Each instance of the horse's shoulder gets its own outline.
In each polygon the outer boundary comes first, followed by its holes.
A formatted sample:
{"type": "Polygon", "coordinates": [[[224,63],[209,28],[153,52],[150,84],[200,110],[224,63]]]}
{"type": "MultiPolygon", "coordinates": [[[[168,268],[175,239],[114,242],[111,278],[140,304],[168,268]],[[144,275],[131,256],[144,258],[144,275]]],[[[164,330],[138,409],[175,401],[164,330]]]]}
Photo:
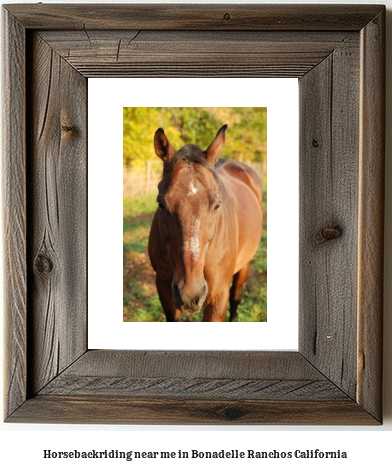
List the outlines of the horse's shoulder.
{"type": "Polygon", "coordinates": [[[259,177],[255,171],[249,166],[243,163],[230,159],[219,159],[217,165],[215,166],[215,170],[220,177],[224,179],[225,175],[247,184],[255,193],[258,197],[261,202],[262,194],[262,188],[261,181],[259,177]]]}

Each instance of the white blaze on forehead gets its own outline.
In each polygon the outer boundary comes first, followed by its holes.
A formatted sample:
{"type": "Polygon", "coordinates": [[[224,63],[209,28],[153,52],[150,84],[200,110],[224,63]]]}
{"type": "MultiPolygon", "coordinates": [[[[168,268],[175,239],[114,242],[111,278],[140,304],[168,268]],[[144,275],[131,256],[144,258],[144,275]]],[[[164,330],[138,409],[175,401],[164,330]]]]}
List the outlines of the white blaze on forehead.
{"type": "Polygon", "coordinates": [[[190,183],[190,192],[189,190],[188,195],[192,195],[196,194],[198,190],[197,189],[195,186],[193,179],[190,183]]]}
{"type": "Polygon", "coordinates": [[[186,237],[184,244],[184,250],[190,252],[193,258],[193,259],[197,260],[200,254],[200,243],[199,238],[200,220],[193,216],[192,215],[190,230],[189,234],[186,237]]]}

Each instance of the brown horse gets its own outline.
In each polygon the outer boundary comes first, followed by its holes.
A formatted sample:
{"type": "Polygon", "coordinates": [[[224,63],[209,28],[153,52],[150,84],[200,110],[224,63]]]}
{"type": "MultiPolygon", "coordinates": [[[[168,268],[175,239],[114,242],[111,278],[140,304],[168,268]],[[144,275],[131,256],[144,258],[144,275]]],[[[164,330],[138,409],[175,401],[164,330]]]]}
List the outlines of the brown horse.
{"type": "Polygon", "coordinates": [[[262,189],[260,180],[255,172],[244,164],[231,160],[218,159],[224,146],[227,125],[223,125],[209,147],[204,151],[193,145],[186,145],[177,152],[170,143],[161,128],[156,131],[154,141],[156,154],[164,161],[163,176],[158,186],[158,207],[152,223],[149,240],[149,256],[156,275],[156,285],[161,303],[168,322],[178,321],[182,312],[195,313],[204,308],[203,322],[225,322],[228,302],[230,298],[230,321],[235,320],[237,308],[242,296],[242,287],[248,275],[249,264],[258,247],[262,232],[262,216],[261,207],[262,189]]]}

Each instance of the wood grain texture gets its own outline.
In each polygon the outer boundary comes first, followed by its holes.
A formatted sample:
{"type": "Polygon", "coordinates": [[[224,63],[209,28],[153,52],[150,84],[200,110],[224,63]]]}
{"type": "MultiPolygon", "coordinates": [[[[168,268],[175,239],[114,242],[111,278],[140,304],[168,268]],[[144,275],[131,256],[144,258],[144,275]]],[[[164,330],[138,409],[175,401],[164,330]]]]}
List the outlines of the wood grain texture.
{"type": "Polygon", "coordinates": [[[357,292],[357,260],[358,168],[359,131],[357,118],[359,114],[359,51],[342,47],[337,49],[300,81],[300,117],[303,124],[300,128],[300,290],[300,338],[299,349],[309,361],[354,399],[356,392],[356,336],[357,304],[355,296],[357,292]]]}
{"type": "Polygon", "coordinates": [[[198,30],[280,30],[285,31],[306,30],[311,31],[337,30],[356,31],[364,27],[383,8],[378,5],[338,5],[279,5],[205,5],[161,5],[153,4],[149,5],[77,4],[58,5],[38,4],[17,4],[5,6],[11,13],[18,17],[26,28],[37,29],[107,29],[135,29],[198,30]]]}
{"type": "Polygon", "coordinates": [[[307,380],[253,379],[208,379],[204,377],[196,378],[188,377],[184,378],[174,377],[167,377],[151,378],[151,376],[130,378],[125,377],[81,376],[70,376],[62,374],[40,392],[40,395],[85,396],[95,396],[98,390],[101,396],[165,398],[181,399],[197,397],[201,399],[212,399],[218,397],[223,399],[238,400],[248,399],[257,400],[344,400],[348,397],[328,380],[321,381],[307,380]]]}
{"type": "Polygon", "coordinates": [[[384,190],[385,119],[385,12],[383,11],[361,31],[361,81],[360,114],[361,120],[360,153],[359,209],[358,288],[358,375],[357,398],[359,403],[379,420],[382,418],[382,340],[383,282],[384,190]]]}
{"type": "Polygon", "coordinates": [[[247,399],[272,400],[344,400],[346,395],[311,365],[301,354],[292,352],[263,352],[181,351],[122,351],[94,350],[87,353],[40,391],[40,395],[71,395],[75,396],[94,395],[98,389],[99,395],[145,398],[193,398],[197,396],[204,399],[223,398],[237,400],[247,399]]]}
{"type": "Polygon", "coordinates": [[[78,73],[37,36],[30,37],[32,48],[31,95],[31,145],[29,167],[30,184],[29,189],[29,228],[30,232],[29,255],[29,275],[31,284],[30,307],[31,311],[29,345],[33,363],[30,364],[29,387],[31,394],[35,393],[86,351],[87,289],[87,226],[86,93],[86,79],[78,73]]]}
{"type": "Polygon", "coordinates": [[[248,352],[240,351],[131,351],[109,350],[90,350],[74,363],[67,371],[67,375],[84,376],[123,377],[191,377],[225,379],[229,378],[254,379],[258,377],[269,379],[276,378],[294,380],[324,380],[324,376],[317,371],[299,352],[281,352],[269,351],[265,352],[253,351],[248,352]]]}
{"type": "Polygon", "coordinates": [[[27,372],[26,356],[27,332],[26,326],[27,304],[26,224],[26,144],[25,59],[25,30],[18,21],[5,11],[3,18],[3,96],[4,102],[2,114],[3,127],[2,168],[4,227],[4,293],[5,339],[6,358],[5,363],[5,402],[4,406],[5,416],[8,416],[25,401],[27,372]]]}
{"type": "Polygon", "coordinates": [[[318,35],[312,32],[293,32],[283,35],[279,32],[160,31],[123,30],[117,31],[108,31],[84,30],[79,32],[61,31],[42,31],[39,36],[76,69],[86,77],[132,77],[136,75],[163,76],[177,75],[182,77],[193,76],[238,76],[251,75],[261,77],[301,77],[343,42],[347,45],[356,41],[358,34],[346,32],[334,32],[318,35]]]}
{"type": "Polygon", "coordinates": [[[354,401],[348,399],[337,401],[250,400],[246,399],[240,401],[223,399],[204,400],[199,398],[189,399],[160,399],[96,396],[75,397],[71,396],[39,396],[27,401],[8,421],[12,422],[57,423],[86,423],[148,424],[157,425],[161,424],[214,425],[269,425],[273,424],[284,425],[374,425],[378,423],[354,401]]]}

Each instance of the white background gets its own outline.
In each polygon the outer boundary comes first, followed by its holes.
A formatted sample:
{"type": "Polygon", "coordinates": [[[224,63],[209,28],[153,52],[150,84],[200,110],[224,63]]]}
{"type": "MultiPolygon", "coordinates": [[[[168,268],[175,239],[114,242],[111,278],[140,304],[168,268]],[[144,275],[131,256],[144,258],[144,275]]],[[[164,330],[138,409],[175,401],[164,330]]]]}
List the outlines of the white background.
{"type": "MultiPolygon", "coordinates": [[[[237,350],[296,350],[298,346],[298,237],[296,232],[287,239],[287,229],[298,229],[298,81],[294,79],[207,79],[89,79],[89,197],[89,253],[88,257],[89,267],[89,332],[88,348],[108,349],[237,350]],[[122,122],[124,106],[187,106],[240,107],[244,106],[267,107],[268,153],[268,323],[241,323],[231,324],[211,323],[207,327],[202,323],[173,325],[144,323],[123,323],[122,308],[123,284],[122,221],[122,122]],[[103,115],[106,119],[104,140],[99,133],[103,115]],[[101,257],[110,249],[110,259],[101,257]],[[286,295],[282,299],[282,287],[286,295]]],[[[230,141],[230,123],[225,140],[230,141]]],[[[151,137],[151,152],[153,153],[153,137],[151,137]]]]}
{"type": "MultiPolygon", "coordinates": [[[[392,40],[392,0],[383,0],[388,7],[387,26],[387,156],[386,166],[385,297],[384,349],[384,425],[380,427],[320,427],[260,426],[252,427],[130,426],[0,424],[0,467],[3,471],[53,473],[85,472],[90,469],[99,474],[115,468],[116,472],[149,472],[153,470],[196,473],[220,469],[259,473],[265,470],[284,468],[294,473],[307,473],[354,472],[358,473],[381,472],[389,473],[391,464],[392,396],[392,291],[392,216],[392,168],[391,163],[392,142],[391,125],[392,99],[391,95],[392,85],[391,79],[392,65],[390,56],[392,40]],[[349,459],[326,461],[309,460],[281,461],[277,460],[251,461],[197,461],[184,463],[179,460],[142,463],[119,461],[50,461],[42,459],[43,449],[61,450],[70,449],[88,450],[93,449],[146,450],[173,450],[182,449],[217,450],[226,449],[284,450],[304,449],[347,450],[349,459]]],[[[360,1],[333,0],[325,3],[360,3],[360,1]]],[[[381,3],[378,1],[366,0],[366,3],[381,3]]],[[[247,3],[264,3],[257,1],[247,0],[247,3]]],[[[318,3],[302,0],[298,3],[318,3]]],[[[21,1],[13,0],[13,3],[28,3],[21,1]]],[[[265,3],[279,3],[270,0],[265,3]]],[[[290,0],[283,3],[296,3],[290,0]]]]}

